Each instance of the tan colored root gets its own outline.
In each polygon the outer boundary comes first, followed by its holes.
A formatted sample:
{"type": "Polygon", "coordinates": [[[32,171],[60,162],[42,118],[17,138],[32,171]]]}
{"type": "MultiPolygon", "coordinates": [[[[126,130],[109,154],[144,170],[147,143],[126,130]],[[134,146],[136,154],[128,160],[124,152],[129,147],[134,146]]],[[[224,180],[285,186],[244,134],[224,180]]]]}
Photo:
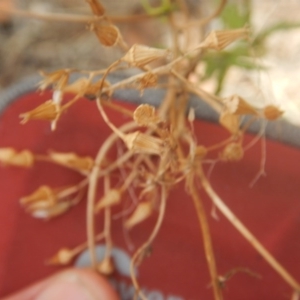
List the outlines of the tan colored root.
{"type": "Polygon", "coordinates": [[[161,196],[161,198],[159,210],[159,215],[154,228],[150,236],[146,242],[138,249],[132,257],[130,265],[130,271],[132,282],[135,288],[138,297],[139,296],[140,296],[142,300],[147,300],[147,298],[142,291],[141,292],[140,286],[135,275],[135,270],[136,262],[143,259],[143,254],[145,254],[153,242],[157,235],[162,224],[162,222],[164,218],[166,207],[167,195],[167,191],[165,187],[162,187],[161,196]]]}

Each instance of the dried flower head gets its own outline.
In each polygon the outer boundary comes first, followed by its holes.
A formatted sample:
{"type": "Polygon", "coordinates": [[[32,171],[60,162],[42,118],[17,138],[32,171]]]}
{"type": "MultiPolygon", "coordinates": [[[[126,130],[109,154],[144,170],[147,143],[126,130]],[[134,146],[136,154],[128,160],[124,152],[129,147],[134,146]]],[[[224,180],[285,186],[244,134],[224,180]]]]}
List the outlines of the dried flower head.
{"type": "Polygon", "coordinates": [[[47,72],[41,71],[40,73],[44,78],[39,84],[39,88],[40,90],[44,90],[48,87],[52,85],[54,89],[61,90],[67,85],[69,78],[70,70],[66,69],[61,69],[63,70],[58,70],[54,72],[50,73],[45,73],[47,72]]]}
{"type": "Polygon", "coordinates": [[[54,265],[66,265],[70,263],[74,256],[74,254],[72,250],[68,248],[62,248],[52,257],[47,261],[47,264],[54,265]]]}
{"type": "Polygon", "coordinates": [[[59,116],[60,114],[60,110],[59,105],[50,100],[48,100],[34,109],[30,111],[20,114],[21,119],[22,117],[21,124],[24,124],[30,120],[35,119],[43,120],[52,121],[56,120],[59,116]]]}
{"type": "Polygon", "coordinates": [[[208,151],[206,147],[202,145],[198,146],[197,145],[195,152],[195,157],[200,159],[204,158],[207,154],[208,151]]]}
{"type": "Polygon", "coordinates": [[[154,106],[147,104],[140,104],[135,110],[133,116],[134,121],[139,125],[142,126],[147,126],[156,124],[160,122],[161,121],[159,117],[156,115],[155,108],[154,106]]]}
{"type": "Polygon", "coordinates": [[[282,116],[284,112],[285,111],[280,110],[280,109],[273,105],[267,105],[263,110],[263,115],[266,119],[271,121],[276,120],[282,116]]]}
{"type": "Polygon", "coordinates": [[[47,186],[43,185],[45,186],[41,186],[31,194],[27,196],[21,198],[20,201],[21,205],[28,207],[33,204],[39,202],[46,203],[44,202],[49,203],[50,206],[53,206],[56,202],[57,201],[56,194],[49,186],[47,186]]]}
{"type": "Polygon", "coordinates": [[[83,172],[90,171],[94,165],[94,161],[91,157],[87,156],[82,157],[72,152],[65,153],[57,152],[50,152],[49,156],[51,160],[55,162],[56,163],[75,170],[83,172]]]}
{"type": "Polygon", "coordinates": [[[166,58],[170,53],[169,50],[163,49],[154,48],[142,45],[136,44],[134,44],[123,57],[121,60],[135,67],[143,67],[148,64],[154,61],[162,58],[166,58]]]}
{"type": "Polygon", "coordinates": [[[103,16],[105,14],[105,10],[102,4],[97,0],[86,0],[90,6],[94,14],[95,15],[99,17],[103,16]]]}
{"type": "Polygon", "coordinates": [[[124,141],[128,148],[130,150],[134,152],[150,154],[159,155],[163,154],[162,153],[164,148],[164,144],[162,140],[159,138],[151,136],[147,134],[137,131],[133,133],[126,134],[124,138],[124,141]]]}
{"type": "Polygon", "coordinates": [[[143,90],[146,88],[156,87],[155,86],[157,85],[158,77],[156,74],[149,72],[148,71],[145,75],[138,80],[139,86],[140,89],[143,90]]]}
{"type": "Polygon", "coordinates": [[[212,31],[199,46],[201,48],[205,48],[218,50],[218,51],[222,50],[233,42],[239,39],[247,39],[249,36],[249,29],[247,28],[240,28],[242,29],[224,30],[212,31]]]}
{"type": "Polygon", "coordinates": [[[130,217],[126,221],[124,225],[127,229],[129,229],[148,218],[152,213],[153,209],[153,206],[151,202],[140,202],[137,207],[130,217]]]}
{"type": "Polygon", "coordinates": [[[50,207],[47,208],[43,208],[35,209],[31,211],[31,215],[36,218],[47,220],[49,220],[55,217],[57,217],[63,214],[69,210],[72,206],[73,204],[70,202],[59,202],[54,205],[50,207]]]}
{"type": "Polygon", "coordinates": [[[114,265],[112,259],[110,257],[106,257],[98,264],[97,269],[101,274],[107,276],[111,275],[114,271],[114,265]]]}
{"type": "Polygon", "coordinates": [[[113,25],[106,25],[94,23],[92,23],[89,27],[90,30],[94,31],[98,39],[103,46],[111,47],[117,44],[119,40],[120,36],[120,34],[118,28],[113,25]]]}
{"type": "Polygon", "coordinates": [[[242,145],[239,143],[228,143],[220,154],[220,156],[221,160],[226,161],[238,161],[242,159],[244,154],[244,151],[242,145]]]}
{"type": "Polygon", "coordinates": [[[258,114],[256,109],[245,101],[243,98],[237,95],[233,95],[222,100],[225,105],[227,111],[231,114],[238,115],[246,115],[244,114],[256,115],[258,114]]]}
{"type": "Polygon", "coordinates": [[[20,151],[22,152],[17,152],[12,148],[0,148],[0,162],[7,165],[10,165],[22,167],[30,167],[33,165],[34,161],[34,156],[30,151],[26,150],[20,151]]]}
{"type": "Polygon", "coordinates": [[[97,212],[102,209],[106,207],[107,207],[120,203],[121,198],[121,194],[119,190],[115,189],[111,189],[102,197],[96,205],[95,210],[97,212]]]}
{"type": "Polygon", "coordinates": [[[231,132],[233,134],[237,134],[239,131],[240,121],[239,116],[235,115],[225,111],[226,112],[221,113],[219,120],[220,124],[225,128],[231,132]]]}
{"type": "Polygon", "coordinates": [[[86,96],[90,98],[96,98],[102,88],[106,88],[110,86],[110,84],[108,81],[104,80],[101,79],[96,82],[91,82],[88,78],[82,77],[84,78],[80,78],[71,84],[65,87],[64,92],[70,93],[81,96],[86,96]]]}

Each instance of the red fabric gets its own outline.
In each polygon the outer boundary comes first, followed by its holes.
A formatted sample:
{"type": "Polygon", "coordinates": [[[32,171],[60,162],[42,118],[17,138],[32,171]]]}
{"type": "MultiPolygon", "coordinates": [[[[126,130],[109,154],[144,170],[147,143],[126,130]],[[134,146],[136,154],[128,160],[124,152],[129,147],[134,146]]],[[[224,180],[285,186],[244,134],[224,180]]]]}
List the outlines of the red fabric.
{"type": "MultiPolygon", "coordinates": [[[[259,180],[251,189],[249,184],[259,169],[260,157],[260,148],[259,144],[247,151],[243,161],[236,163],[219,163],[213,170],[210,179],[214,188],[224,201],[265,246],[291,273],[294,277],[300,280],[300,198],[299,194],[300,150],[268,140],[267,147],[266,177],[259,180]]],[[[63,216],[48,222],[35,219],[25,213],[19,204],[20,197],[29,194],[42,184],[57,187],[77,183],[82,177],[67,169],[47,163],[38,163],[31,169],[0,166],[0,199],[1,203],[0,216],[0,296],[6,295],[56,271],[58,268],[45,266],[45,260],[50,257],[63,246],[75,246],[85,240],[85,200],[63,216]]],[[[196,215],[191,201],[185,193],[183,185],[173,190],[168,201],[167,214],[161,230],[155,242],[152,256],[144,261],[139,270],[139,282],[149,290],[160,290],[165,296],[165,300],[170,295],[176,295],[186,299],[212,299],[212,291],[209,285],[209,277],[203,251],[202,239],[196,215]]],[[[19,125],[19,114],[28,111],[49,98],[49,94],[40,95],[33,93],[21,97],[5,111],[0,120],[0,147],[14,147],[19,150],[27,148],[37,153],[46,153],[49,148],[58,151],[75,151],[83,155],[95,155],[101,144],[111,131],[103,122],[94,103],[83,99],[60,118],[57,131],[51,132],[49,123],[41,121],[32,121],[25,125],[19,125]]],[[[202,195],[208,215],[219,273],[224,274],[231,269],[238,267],[245,267],[261,275],[263,279],[258,279],[243,273],[237,273],[226,285],[224,292],[224,299],[289,299],[292,293],[291,289],[218,211],[219,221],[214,220],[209,214],[212,204],[208,197],[202,195]]],[[[227,133],[217,125],[197,120],[195,125],[198,141],[206,145],[210,145],[226,137],[227,133]]],[[[147,239],[157,216],[153,217],[130,232],[130,237],[136,247],[147,239]]],[[[114,223],[114,244],[130,253],[125,242],[120,219],[114,223]]],[[[111,119],[117,126],[129,119],[114,113],[110,113],[111,119]]],[[[129,283],[127,277],[121,280],[129,283]]],[[[249,135],[246,140],[253,138],[249,135]]]]}

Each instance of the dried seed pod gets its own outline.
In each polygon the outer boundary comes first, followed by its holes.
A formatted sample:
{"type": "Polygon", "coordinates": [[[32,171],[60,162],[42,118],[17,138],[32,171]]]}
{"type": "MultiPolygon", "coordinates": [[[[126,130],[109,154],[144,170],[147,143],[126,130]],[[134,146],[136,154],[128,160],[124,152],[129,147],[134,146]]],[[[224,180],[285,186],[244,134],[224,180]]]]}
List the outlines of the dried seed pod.
{"type": "Polygon", "coordinates": [[[145,75],[138,80],[139,86],[140,89],[143,90],[146,88],[156,87],[155,86],[157,85],[158,77],[157,75],[150,72],[147,72],[145,75]]]}
{"type": "Polygon", "coordinates": [[[105,10],[102,4],[97,0],[86,0],[90,6],[94,14],[94,15],[99,16],[99,17],[104,15],[105,11],[105,10]]]}
{"type": "Polygon", "coordinates": [[[137,67],[142,67],[158,59],[165,58],[170,54],[169,50],[164,49],[152,48],[147,46],[136,44],[134,44],[123,57],[121,60],[128,63],[132,66],[137,67]]]}
{"type": "Polygon", "coordinates": [[[48,186],[41,186],[31,194],[20,199],[20,203],[25,206],[28,206],[32,204],[33,203],[41,202],[45,201],[51,203],[53,206],[56,202],[56,195],[54,191],[48,186]]]}
{"type": "Polygon", "coordinates": [[[134,152],[150,154],[159,155],[163,152],[164,146],[164,144],[162,140],[158,138],[137,131],[133,133],[126,134],[124,138],[124,141],[128,148],[130,150],[134,152]]]}
{"type": "Polygon", "coordinates": [[[140,104],[135,110],[133,116],[134,121],[139,125],[142,126],[148,126],[152,124],[156,124],[160,122],[160,118],[156,115],[155,111],[155,107],[148,104],[140,104]]]}
{"type": "Polygon", "coordinates": [[[30,111],[20,114],[21,119],[22,117],[21,124],[24,124],[30,120],[35,119],[51,121],[53,121],[57,119],[60,113],[60,110],[58,105],[52,101],[48,100],[34,109],[30,111]]]}
{"type": "Polygon", "coordinates": [[[37,202],[33,202],[26,206],[26,211],[30,213],[37,210],[43,210],[51,208],[55,203],[50,201],[47,199],[43,200],[41,200],[37,202]]]}
{"type": "Polygon", "coordinates": [[[245,101],[243,98],[237,95],[233,95],[224,99],[223,100],[224,105],[225,103],[226,109],[230,114],[237,115],[246,115],[244,114],[256,115],[258,114],[256,109],[245,101]]]}
{"type": "Polygon", "coordinates": [[[239,116],[232,114],[228,112],[222,112],[219,119],[220,124],[228,130],[233,134],[237,134],[239,131],[240,121],[239,116]]]}
{"type": "Polygon", "coordinates": [[[94,83],[93,83],[87,78],[84,78],[84,77],[77,80],[73,83],[65,87],[64,92],[75,94],[75,95],[86,96],[90,98],[95,98],[99,93],[101,88],[106,88],[110,86],[110,84],[108,81],[100,79],[100,80],[94,83]]]}
{"type": "Polygon", "coordinates": [[[90,30],[94,31],[98,39],[103,46],[111,47],[117,44],[119,40],[120,36],[120,34],[118,28],[112,25],[106,25],[93,23],[93,24],[90,25],[90,30]]]}
{"type": "Polygon", "coordinates": [[[74,256],[74,254],[72,250],[68,248],[62,248],[51,258],[47,261],[47,264],[54,265],[65,265],[69,264],[72,260],[74,256]]]}
{"type": "Polygon", "coordinates": [[[285,111],[280,110],[280,109],[273,105],[267,105],[263,110],[263,115],[266,119],[271,121],[276,120],[281,117],[284,112],[285,111]]]}
{"type": "Polygon", "coordinates": [[[208,151],[206,147],[201,145],[199,146],[197,146],[195,152],[195,157],[198,158],[202,159],[203,158],[206,156],[208,151]]]}
{"type": "Polygon", "coordinates": [[[112,259],[110,257],[106,257],[98,264],[97,269],[101,274],[107,276],[111,275],[114,271],[114,265],[112,259]]]}
{"type": "Polygon", "coordinates": [[[55,152],[51,152],[49,155],[50,159],[56,163],[67,167],[76,170],[84,172],[89,171],[91,170],[94,164],[94,160],[91,157],[87,156],[82,157],[72,152],[65,153],[55,152]]]}
{"type": "Polygon", "coordinates": [[[34,156],[30,151],[26,150],[20,151],[22,152],[17,152],[12,148],[0,148],[0,160],[3,164],[16,166],[23,167],[30,167],[33,165],[34,161],[34,156]]]}
{"type": "Polygon", "coordinates": [[[248,28],[242,28],[240,29],[226,30],[212,31],[199,46],[201,48],[205,48],[214,49],[219,51],[222,50],[233,42],[239,39],[245,39],[249,37],[249,32],[248,28]]]}
{"type": "Polygon", "coordinates": [[[57,203],[53,206],[47,209],[38,209],[31,212],[31,215],[36,218],[48,220],[61,215],[66,212],[71,208],[72,204],[71,202],[61,202],[57,203]]]}
{"type": "Polygon", "coordinates": [[[151,202],[141,202],[143,203],[139,203],[137,207],[129,219],[127,219],[124,225],[127,229],[129,229],[148,218],[152,213],[153,209],[153,206],[151,202]]]}
{"type": "Polygon", "coordinates": [[[54,72],[50,73],[45,73],[47,72],[41,71],[40,74],[44,77],[45,77],[39,84],[39,88],[40,90],[44,90],[51,85],[53,85],[56,90],[61,90],[67,85],[69,78],[70,70],[64,69],[62,70],[58,70],[54,72]]]}
{"type": "Polygon", "coordinates": [[[242,159],[243,158],[244,152],[242,145],[239,143],[228,143],[220,154],[220,158],[224,161],[238,161],[242,159]]]}
{"type": "Polygon", "coordinates": [[[119,190],[115,189],[111,189],[102,197],[96,205],[95,209],[96,211],[97,212],[102,209],[119,203],[121,199],[121,194],[119,190]]]}

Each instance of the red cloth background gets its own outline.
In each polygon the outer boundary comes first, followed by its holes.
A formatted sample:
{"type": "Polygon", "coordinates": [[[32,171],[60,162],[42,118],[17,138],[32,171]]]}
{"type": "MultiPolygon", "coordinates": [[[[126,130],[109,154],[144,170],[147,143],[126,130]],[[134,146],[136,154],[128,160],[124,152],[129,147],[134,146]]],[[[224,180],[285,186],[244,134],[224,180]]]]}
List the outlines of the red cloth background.
{"type": "MultiPolygon", "coordinates": [[[[243,161],[236,163],[218,163],[212,173],[210,179],[214,188],[224,201],[275,257],[300,281],[300,153],[299,149],[292,148],[272,141],[267,141],[267,161],[266,165],[267,177],[262,178],[250,189],[249,184],[257,173],[260,161],[260,144],[247,151],[243,161]]],[[[60,268],[46,266],[44,262],[63,246],[74,246],[86,240],[85,225],[85,200],[65,215],[49,222],[38,220],[26,214],[19,204],[20,197],[31,193],[43,183],[55,187],[76,183],[82,178],[78,174],[64,168],[47,163],[37,163],[32,169],[0,166],[0,297],[21,288],[58,270],[60,268]]],[[[166,295],[177,295],[185,299],[212,299],[212,291],[209,285],[209,277],[203,251],[202,239],[196,215],[191,201],[184,191],[183,185],[172,190],[168,204],[166,218],[155,243],[152,256],[143,263],[139,270],[139,280],[142,286],[150,290],[160,290],[166,295]]],[[[0,120],[0,147],[14,147],[19,150],[27,148],[37,153],[46,153],[49,148],[58,151],[75,151],[83,155],[95,155],[101,144],[111,131],[102,120],[94,103],[83,99],[60,118],[57,131],[51,132],[49,123],[41,121],[32,121],[24,125],[19,124],[19,114],[32,109],[50,97],[48,93],[41,95],[32,93],[23,96],[6,109],[0,120]]],[[[290,299],[292,293],[291,289],[218,211],[219,221],[214,220],[209,214],[213,205],[206,195],[202,195],[207,210],[219,273],[224,274],[231,269],[238,267],[245,267],[261,275],[261,280],[239,272],[226,285],[224,292],[224,299],[290,299]]],[[[226,131],[215,124],[198,121],[195,125],[198,141],[209,146],[227,136],[226,131]]],[[[130,238],[137,247],[149,236],[157,215],[130,232],[130,238]]],[[[127,249],[119,219],[114,224],[114,242],[116,246],[127,249]]],[[[111,119],[117,126],[129,119],[116,113],[109,113],[111,119]]],[[[246,141],[254,137],[248,135],[246,141]]]]}

